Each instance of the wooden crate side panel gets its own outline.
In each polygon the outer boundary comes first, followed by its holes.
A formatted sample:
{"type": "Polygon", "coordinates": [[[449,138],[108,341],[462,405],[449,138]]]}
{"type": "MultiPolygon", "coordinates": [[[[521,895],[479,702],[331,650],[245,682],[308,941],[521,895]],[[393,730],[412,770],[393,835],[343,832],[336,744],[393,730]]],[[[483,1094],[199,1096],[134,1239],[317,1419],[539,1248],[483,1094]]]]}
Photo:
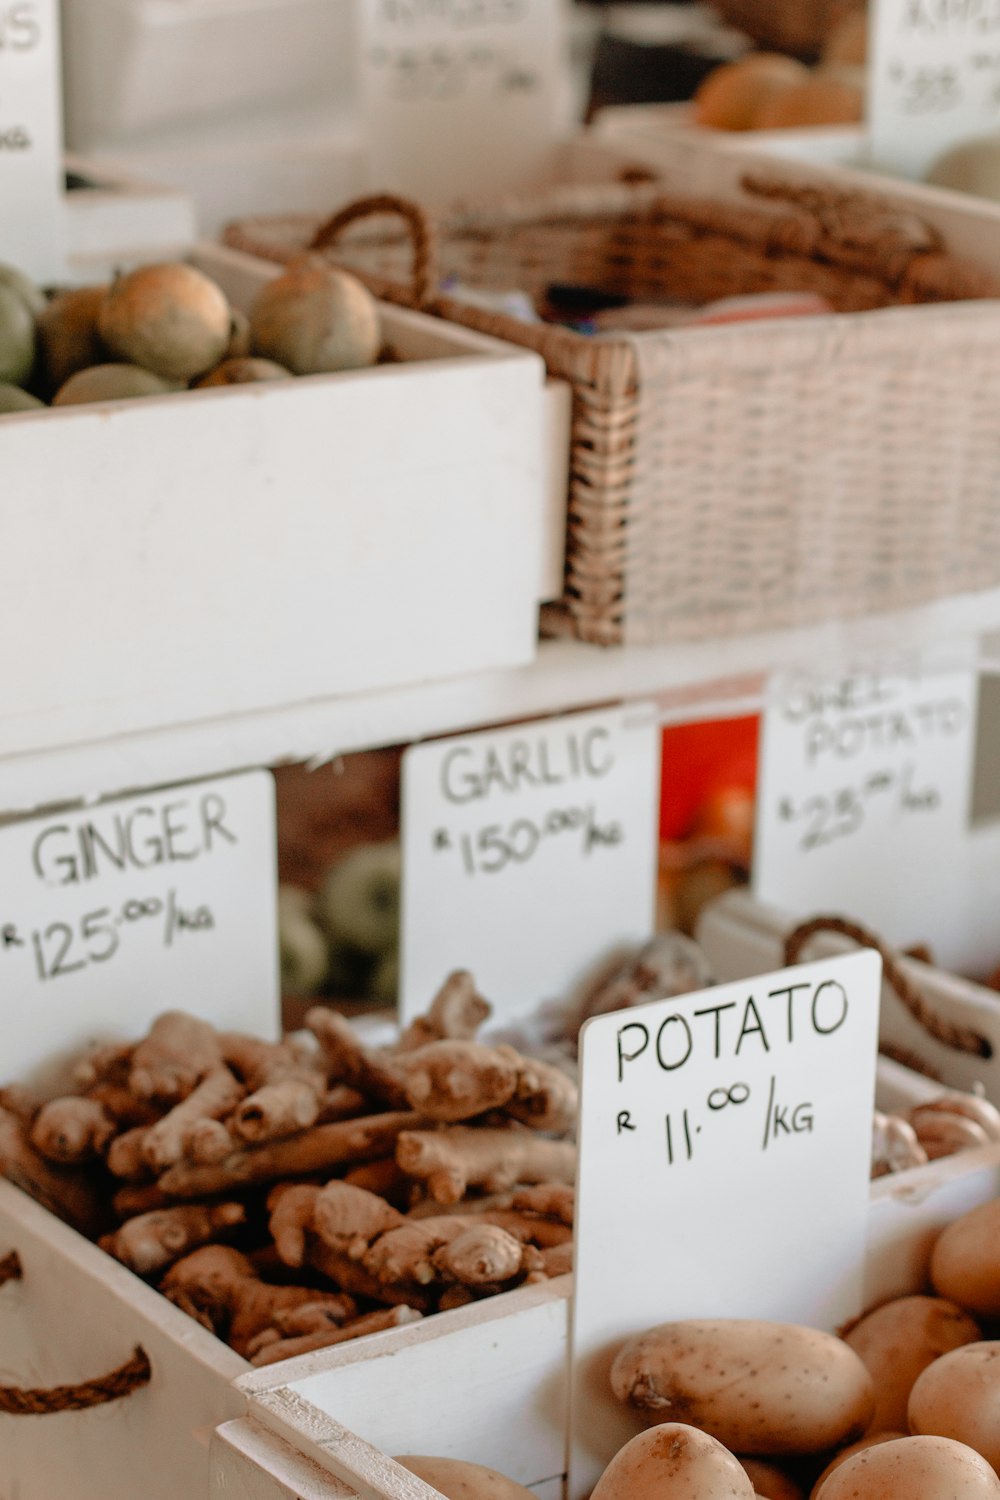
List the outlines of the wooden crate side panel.
{"type": "Polygon", "coordinates": [[[362,1440],[361,1456],[371,1447],[385,1454],[424,1453],[479,1462],[498,1469],[530,1488],[561,1480],[565,1467],[569,1278],[561,1278],[517,1302],[517,1292],[492,1317],[482,1318],[483,1304],[398,1331],[409,1337],[376,1336],[353,1359],[307,1356],[282,1368],[279,1386],[272,1377],[269,1388],[254,1375],[239,1382],[256,1417],[349,1482],[358,1482],[344,1434],[362,1440]]]}
{"type": "Polygon", "coordinates": [[[208,1480],[208,1440],[215,1425],[239,1414],[243,1405],[231,1381],[248,1367],[244,1361],[117,1263],[8,1184],[0,1180],[0,1253],[17,1250],[24,1277],[0,1287],[0,1383],[32,1388],[74,1383],[108,1373],[123,1363],[138,1343],[146,1351],[153,1369],[151,1384],[127,1397],[87,1411],[31,1416],[0,1416],[0,1494],[7,1500],[128,1500],[174,1500],[204,1496],[208,1480]]]}
{"type": "Polygon", "coordinates": [[[32,652],[9,654],[0,754],[161,725],[528,662],[535,654],[548,438],[542,364],[534,359],[462,357],[261,386],[223,389],[6,419],[2,510],[9,581],[0,606],[0,626],[12,640],[31,627],[32,652]]]}

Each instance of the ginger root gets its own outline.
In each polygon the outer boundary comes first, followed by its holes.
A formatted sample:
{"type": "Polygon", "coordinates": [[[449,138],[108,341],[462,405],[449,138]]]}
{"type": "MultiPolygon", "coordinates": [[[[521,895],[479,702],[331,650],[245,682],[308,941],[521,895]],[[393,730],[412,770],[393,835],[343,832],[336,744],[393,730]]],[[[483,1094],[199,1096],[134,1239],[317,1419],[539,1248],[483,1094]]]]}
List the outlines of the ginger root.
{"type": "Polygon", "coordinates": [[[491,1013],[491,1005],[477,992],[472,974],[465,970],[458,970],[451,973],[433,999],[426,1015],[415,1018],[404,1031],[396,1051],[407,1052],[439,1040],[472,1040],[491,1013]]]}
{"type": "Polygon", "coordinates": [[[206,1073],[186,1097],[146,1131],[141,1143],[141,1156],[155,1174],[163,1171],[184,1157],[187,1134],[205,1120],[216,1121],[231,1111],[243,1096],[243,1087],[227,1066],[220,1065],[206,1073]]]}
{"type": "Polygon", "coordinates": [[[313,1007],[306,1013],[305,1024],[318,1041],[330,1068],[331,1080],[353,1086],[388,1110],[403,1110],[409,1107],[405,1090],[398,1068],[391,1059],[361,1043],[350,1024],[340,1013],[325,1007],[313,1007]]]}
{"type": "Polygon", "coordinates": [[[69,1096],[50,1101],[39,1110],[33,1121],[30,1136],[32,1146],[52,1162],[79,1163],[102,1154],[116,1132],[116,1122],[98,1101],[82,1097],[69,1096]]]}
{"type": "Polygon", "coordinates": [[[445,1132],[404,1129],[399,1135],[396,1150],[397,1164],[409,1175],[425,1182],[431,1197],[440,1204],[451,1205],[458,1203],[471,1185],[491,1192],[507,1190],[519,1183],[570,1183],[575,1179],[576,1151],[572,1143],[541,1138],[528,1130],[456,1126],[445,1132]]]}
{"type": "Polygon", "coordinates": [[[98,1240],[101,1247],[139,1275],[150,1275],[198,1247],[207,1244],[246,1222],[246,1209],[235,1201],[211,1205],[181,1205],[157,1209],[132,1218],[113,1233],[98,1240]]]}
{"type": "Polygon", "coordinates": [[[180,1260],[168,1271],[159,1286],[170,1299],[187,1310],[194,1309],[209,1320],[215,1331],[223,1334],[236,1352],[246,1357],[255,1338],[272,1325],[278,1315],[306,1304],[313,1305],[317,1319],[326,1317],[338,1322],[354,1316],[357,1310],[353,1299],[340,1293],[320,1293],[311,1288],[269,1285],[260,1280],[251,1260],[231,1247],[211,1245],[195,1251],[180,1260]]]}
{"type": "Polygon", "coordinates": [[[138,1098],[173,1104],[186,1097],[204,1076],[219,1066],[223,1060],[219,1035],[209,1023],[182,1011],[171,1011],[158,1016],[147,1035],[132,1051],[128,1086],[138,1098]]]}
{"type": "Polygon", "coordinates": [[[422,1316],[420,1312],[406,1305],[399,1305],[391,1308],[381,1309],[346,1321],[336,1328],[331,1327],[294,1337],[258,1340],[251,1350],[249,1357],[254,1366],[263,1366],[374,1333],[401,1326],[420,1320],[422,1316]]]}
{"type": "Polygon", "coordinates": [[[506,1105],[518,1089],[520,1057],[512,1049],[491,1047],[469,1040],[444,1040],[429,1043],[408,1055],[402,1065],[405,1093],[410,1106],[430,1119],[447,1123],[461,1121],[506,1105]]]}

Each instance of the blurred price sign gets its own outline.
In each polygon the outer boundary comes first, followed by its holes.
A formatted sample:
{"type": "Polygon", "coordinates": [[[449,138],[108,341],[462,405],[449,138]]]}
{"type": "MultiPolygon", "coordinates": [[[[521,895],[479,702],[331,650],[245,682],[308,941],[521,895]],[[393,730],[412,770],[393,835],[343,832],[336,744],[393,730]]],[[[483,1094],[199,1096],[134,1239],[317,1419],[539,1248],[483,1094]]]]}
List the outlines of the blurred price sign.
{"type": "Polygon", "coordinates": [[[403,778],[402,1010],[407,1019],[423,1011],[450,969],[469,968],[501,1021],[530,1015],[542,1001],[565,998],[620,947],[645,942],[653,932],[656,888],[660,734],[652,704],[566,716],[415,746],[405,754],[403,778]]]}
{"type": "Polygon", "coordinates": [[[116,800],[86,809],[12,824],[0,830],[0,1037],[5,1076],[23,1079],[53,1066],[97,1038],[137,1036],[161,1010],[184,1008],[225,1028],[273,1036],[278,1028],[275,806],[273,780],[268,772],[255,772],[116,800]]]}
{"type": "Polygon", "coordinates": [[[569,1500],[583,1500],[612,1456],[644,1424],[612,1396],[610,1364],[624,1340],[661,1322],[684,1318],[761,1318],[831,1328],[860,1311],[868,1207],[881,959],[869,950],[590,1019],[581,1035],[581,1099],[574,1260],[569,1500]]]}
{"type": "Polygon", "coordinates": [[[753,869],[754,893],[763,901],[806,915],[829,910],[857,916],[899,946],[927,941],[944,963],[959,933],[966,892],[959,877],[967,834],[979,682],[973,670],[932,671],[915,664],[912,669],[863,672],[828,680],[777,676],[771,683],[763,722],[753,869]]]}
{"type": "Polygon", "coordinates": [[[363,105],[370,184],[438,202],[469,193],[493,195],[519,186],[545,166],[562,126],[561,108],[565,95],[558,0],[357,0],[363,105]]]}
{"type": "Polygon", "coordinates": [[[64,274],[62,134],[58,12],[57,0],[0,0],[0,259],[41,281],[50,281],[64,274]]]}
{"type": "Polygon", "coordinates": [[[874,0],[870,20],[869,126],[873,163],[904,176],[921,177],[938,156],[957,140],[1000,130],[1000,9],[994,0],[874,0]]]}

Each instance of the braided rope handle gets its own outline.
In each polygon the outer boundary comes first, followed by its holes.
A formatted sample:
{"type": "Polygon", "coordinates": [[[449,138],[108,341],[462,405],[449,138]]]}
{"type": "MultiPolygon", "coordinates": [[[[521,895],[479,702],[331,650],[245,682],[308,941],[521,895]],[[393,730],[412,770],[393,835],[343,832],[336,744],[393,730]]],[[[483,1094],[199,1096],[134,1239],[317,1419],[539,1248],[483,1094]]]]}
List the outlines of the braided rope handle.
{"type": "Polygon", "coordinates": [[[797,963],[807,942],[817,933],[826,932],[841,934],[863,947],[874,949],[882,958],[884,978],[913,1017],[927,1033],[949,1048],[984,1058],[993,1056],[992,1043],[975,1029],[956,1024],[939,1015],[901,969],[893,952],[872,932],[858,923],[836,916],[819,916],[799,925],[787,935],[784,945],[784,960],[787,967],[797,963]]]}
{"type": "Polygon", "coordinates": [[[750,195],[767,200],[785,202],[801,210],[812,222],[813,248],[800,244],[804,225],[801,218],[777,221],[772,245],[775,250],[821,248],[826,259],[854,264],[861,254],[872,271],[892,286],[902,284],[917,259],[946,250],[944,238],[940,231],[914,212],[901,209],[874,195],[799,184],[750,173],[742,178],[742,187],[750,195]]]}
{"type": "MultiPolygon", "coordinates": [[[[142,1348],[137,1346],[128,1360],[116,1369],[103,1376],[76,1384],[44,1388],[26,1388],[0,1385],[0,1414],[15,1415],[35,1415],[91,1408],[126,1396],[148,1383],[152,1373],[149,1360],[142,1348]]],[[[0,1258],[0,1286],[23,1277],[20,1259],[15,1251],[0,1258]]]]}
{"type": "Polygon", "coordinates": [[[359,199],[339,210],[320,225],[307,247],[308,251],[321,251],[331,247],[346,227],[363,219],[382,214],[392,214],[402,218],[413,248],[412,293],[414,304],[420,309],[428,306],[437,298],[440,281],[440,248],[438,234],[426,212],[414,201],[392,194],[378,194],[359,199]]]}

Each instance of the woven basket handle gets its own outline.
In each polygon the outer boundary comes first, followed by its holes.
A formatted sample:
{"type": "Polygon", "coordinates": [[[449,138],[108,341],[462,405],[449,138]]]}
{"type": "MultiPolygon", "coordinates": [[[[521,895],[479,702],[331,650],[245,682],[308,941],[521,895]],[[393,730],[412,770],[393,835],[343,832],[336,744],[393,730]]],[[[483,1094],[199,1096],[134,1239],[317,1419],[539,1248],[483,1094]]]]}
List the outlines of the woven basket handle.
{"type": "MultiPolygon", "coordinates": [[[[148,1383],[151,1377],[150,1361],[142,1348],[137,1346],[129,1360],[106,1375],[77,1384],[45,1388],[26,1388],[0,1385],[0,1414],[24,1416],[88,1409],[126,1396],[148,1383]]],[[[23,1277],[22,1266],[16,1251],[0,1258],[0,1286],[23,1277]]]]}
{"type": "Polygon", "coordinates": [[[793,183],[748,173],[742,180],[742,187],[751,196],[790,203],[805,212],[776,222],[772,245],[775,250],[785,249],[807,253],[821,249],[825,260],[855,265],[860,254],[873,273],[892,287],[902,283],[917,258],[942,252],[946,247],[941,232],[914,213],[901,210],[872,195],[793,183]]]}
{"type": "Polygon", "coordinates": [[[414,201],[393,194],[380,194],[359,199],[341,209],[319,226],[307,248],[312,252],[330,248],[348,225],[376,215],[391,213],[402,219],[409,234],[413,250],[412,293],[414,304],[420,308],[428,306],[437,296],[440,283],[440,259],[438,234],[426,212],[414,201]]]}
{"type": "Polygon", "coordinates": [[[859,924],[837,916],[819,916],[796,927],[785,939],[784,958],[786,966],[794,965],[799,959],[806,944],[813,935],[822,932],[838,933],[849,938],[860,946],[873,949],[881,955],[885,980],[921,1027],[930,1035],[949,1048],[985,1058],[993,1056],[993,1046],[986,1037],[970,1028],[957,1025],[939,1015],[900,969],[895,956],[877,936],[859,924]]]}

